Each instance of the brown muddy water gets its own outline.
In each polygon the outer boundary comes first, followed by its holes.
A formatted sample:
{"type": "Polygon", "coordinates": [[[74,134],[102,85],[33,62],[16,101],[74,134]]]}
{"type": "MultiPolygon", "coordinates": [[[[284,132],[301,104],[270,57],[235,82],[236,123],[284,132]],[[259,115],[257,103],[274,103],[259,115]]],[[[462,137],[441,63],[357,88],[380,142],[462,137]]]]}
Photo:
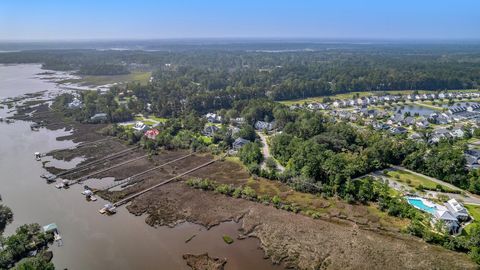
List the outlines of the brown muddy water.
{"type": "MultiPolygon", "coordinates": [[[[43,152],[74,146],[71,141],[57,141],[56,137],[69,134],[65,131],[50,131],[43,129],[37,132],[30,131],[29,122],[17,121],[12,124],[0,123],[0,192],[4,203],[14,211],[14,222],[6,228],[5,236],[11,234],[17,226],[27,223],[38,223],[42,225],[56,222],[63,238],[63,246],[52,245],[51,249],[54,253],[53,261],[57,269],[189,269],[181,256],[186,253],[198,254],[206,252],[213,257],[227,258],[226,269],[280,269],[263,258],[263,251],[258,248],[259,242],[255,239],[236,240],[231,246],[223,242],[222,235],[229,235],[236,239],[240,225],[233,222],[227,222],[208,230],[196,224],[184,223],[172,228],[165,227],[153,228],[144,223],[144,217],[136,217],[128,213],[124,207],[120,208],[117,214],[109,217],[100,215],[98,211],[105,202],[101,200],[94,202],[87,202],[81,194],[82,188],[79,184],[67,190],[58,190],[52,185],[48,185],[39,176],[46,171],[42,167],[42,162],[35,161],[33,153],[38,151],[43,152]],[[184,242],[196,234],[189,243],[184,242]]],[[[0,66],[0,96],[9,97],[27,93],[57,89],[54,83],[33,81],[32,83],[25,82],[24,78],[33,78],[36,73],[41,72],[38,65],[0,66]],[[21,85],[22,89],[14,92],[16,85],[21,85]],[[29,69],[31,74],[24,70],[29,69]]],[[[69,163],[49,159],[47,166],[57,165],[63,168],[72,167],[82,159],[76,159],[69,163]]],[[[7,109],[0,109],[0,117],[6,117],[7,109]]]]}

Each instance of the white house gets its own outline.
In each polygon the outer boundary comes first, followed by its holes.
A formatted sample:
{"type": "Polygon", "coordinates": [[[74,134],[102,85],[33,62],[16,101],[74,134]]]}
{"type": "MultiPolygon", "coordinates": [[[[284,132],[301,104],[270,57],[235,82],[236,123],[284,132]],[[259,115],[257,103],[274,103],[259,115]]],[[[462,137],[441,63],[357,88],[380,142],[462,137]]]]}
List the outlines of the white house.
{"type": "Polygon", "coordinates": [[[205,119],[206,118],[208,122],[213,123],[220,123],[222,119],[222,117],[214,113],[208,113],[205,115],[205,119]]]}
{"type": "Polygon", "coordinates": [[[480,104],[476,103],[475,103],[473,104],[472,104],[467,107],[467,111],[471,112],[475,111],[480,110],[480,104]]]}
{"type": "Polygon", "coordinates": [[[451,199],[445,203],[445,205],[449,211],[453,214],[453,216],[459,220],[460,220],[464,221],[469,219],[469,215],[467,209],[454,199],[451,199]]]}
{"type": "Polygon", "coordinates": [[[137,131],[141,131],[143,132],[149,129],[147,125],[140,121],[136,121],[135,126],[132,128],[137,131]]]}
{"type": "Polygon", "coordinates": [[[273,130],[274,126],[274,124],[273,122],[257,121],[254,126],[256,130],[266,130],[268,131],[273,130]]]}
{"type": "Polygon", "coordinates": [[[69,103],[68,106],[69,109],[74,109],[81,108],[83,106],[81,101],[75,97],[72,101],[72,102],[69,103]]]}
{"type": "Polygon", "coordinates": [[[463,138],[465,134],[465,133],[462,129],[458,128],[457,128],[453,130],[449,133],[453,136],[451,137],[459,138],[463,138]]]}

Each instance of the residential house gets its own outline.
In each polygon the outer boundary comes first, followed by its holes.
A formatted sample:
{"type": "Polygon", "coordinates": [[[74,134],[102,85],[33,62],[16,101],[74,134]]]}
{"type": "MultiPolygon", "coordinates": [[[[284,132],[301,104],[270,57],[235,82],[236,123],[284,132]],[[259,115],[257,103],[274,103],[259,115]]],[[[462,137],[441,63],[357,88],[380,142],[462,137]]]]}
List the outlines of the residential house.
{"type": "Polygon", "coordinates": [[[478,157],[472,155],[466,154],[465,153],[466,167],[470,169],[475,169],[480,168],[479,159],[478,157]]]}
{"type": "Polygon", "coordinates": [[[155,129],[149,129],[151,130],[147,130],[144,134],[145,137],[152,140],[155,140],[158,135],[160,134],[159,130],[155,129]]]}
{"type": "Polygon", "coordinates": [[[428,128],[430,124],[427,120],[423,119],[421,120],[420,120],[415,123],[418,128],[422,128],[423,129],[428,128]]]}
{"type": "Polygon", "coordinates": [[[418,133],[414,133],[410,135],[409,138],[413,140],[420,141],[424,140],[423,139],[422,135],[421,135],[418,133]]]}
{"type": "Polygon", "coordinates": [[[374,122],[373,121],[372,126],[375,130],[387,130],[391,127],[389,125],[379,122],[374,122]]]}
{"type": "Polygon", "coordinates": [[[450,131],[444,128],[439,128],[434,131],[432,136],[431,137],[429,142],[432,143],[437,143],[442,139],[448,139],[452,137],[450,131]]]}
{"type": "Polygon", "coordinates": [[[466,112],[467,110],[467,108],[462,106],[457,106],[459,107],[451,107],[448,109],[448,113],[453,115],[454,114],[463,113],[461,112],[466,112]]]}
{"type": "Polygon", "coordinates": [[[135,124],[135,126],[133,128],[135,131],[144,132],[148,130],[149,128],[146,124],[140,121],[138,121],[135,124]]]}
{"type": "Polygon", "coordinates": [[[407,129],[406,129],[402,127],[391,127],[389,131],[393,134],[396,135],[404,134],[407,133],[407,129]]]}
{"type": "Polygon", "coordinates": [[[233,136],[233,135],[237,134],[240,130],[238,127],[230,126],[228,129],[229,134],[233,136]]]}
{"type": "Polygon", "coordinates": [[[75,97],[72,101],[72,102],[69,103],[68,106],[69,109],[75,109],[82,108],[83,105],[81,101],[75,97]]]}
{"type": "Polygon", "coordinates": [[[242,117],[239,117],[235,118],[232,120],[231,121],[236,124],[239,125],[241,125],[245,123],[245,119],[242,117]]]}
{"type": "Polygon", "coordinates": [[[450,211],[441,209],[443,210],[436,210],[433,215],[434,217],[433,222],[435,223],[441,220],[443,221],[449,233],[454,234],[458,232],[460,228],[460,226],[458,222],[458,219],[454,217],[450,211]]]}
{"type": "Polygon", "coordinates": [[[392,116],[391,116],[389,120],[388,119],[387,124],[392,125],[394,124],[401,125],[405,118],[404,115],[400,114],[396,114],[392,116]]]}
{"type": "Polygon", "coordinates": [[[202,134],[209,137],[213,137],[213,135],[220,129],[217,126],[213,125],[208,125],[203,129],[202,134]]]}
{"type": "Polygon", "coordinates": [[[232,146],[234,150],[238,150],[244,146],[246,144],[250,142],[250,141],[247,140],[242,138],[238,138],[233,142],[232,146]]]}
{"type": "Polygon", "coordinates": [[[214,113],[208,113],[205,115],[205,119],[206,118],[208,122],[213,123],[221,123],[222,119],[222,117],[214,113]]]}
{"type": "Polygon", "coordinates": [[[415,124],[415,118],[414,118],[410,116],[406,117],[402,122],[404,125],[411,126],[415,124]]]}
{"type": "Polygon", "coordinates": [[[94,115],[95,116],[90,117],[90,121],[96,123],[100,122],[104,122],[107,121],[108,117],[106,113],[98,113],[94,115]]]}
{"type": "Polygon", "coordinates": [[[274,124],[273,122],[257,121],[254,126],[256,130],[265,130],[269,131],[273,130],[274,126],[274,124]]]}
{"type": "Polygon", "coordinates": [[[471,112],[480,110],[480,104],[476,103],[475,103],[473,104],[472,104],[468,106],[467,107],[467,111],[471,112]]]}
{"type": "Polygon", "coordinates": [[[454,217],[461,221],[465,221],[469,219],[470,217],[466,208],[457,201],[457,200],[453,198],[446,202],[445,205],[450,212],[452,213],[454,217]]]}
{"type": "Polygon", "coordinates": [[[325,110],[329,108],[330,107],[326,104],[318,103],[311,103],[307,105],[307,108],[311,110],[325,110]]]}
{"type": "Polygon", "coordinates": [[[462,130],[464,129],[458,128],[453,129],[450,133],[453,136],[451,137],[458,138],[463,138],[465,134],[466,133],[462,130]]]}

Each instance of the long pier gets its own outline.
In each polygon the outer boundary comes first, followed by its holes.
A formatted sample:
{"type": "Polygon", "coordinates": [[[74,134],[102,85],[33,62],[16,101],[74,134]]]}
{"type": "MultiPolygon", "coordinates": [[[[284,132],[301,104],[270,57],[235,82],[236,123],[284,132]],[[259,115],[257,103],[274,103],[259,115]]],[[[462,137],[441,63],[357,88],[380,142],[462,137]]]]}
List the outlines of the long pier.
{"type": "Polygon", "coordinates": [[[99,159],[77,167],[64,171],[56,175],[57,177],[66,175],[72,173],[80,172],[86,169],[90,166],[98,164],[100,162],[104,161],[108,159],[117,157],[121,155],[132,151],[137,149],[139,147],[134,147],[132,148],[126,149],[116,153],[111,154],[99,159]]]}
{"type": "Polygon", "coordinates": [[[118,186],[129,183],[133,183],[135,178],[141,176],[165,166],[178,161],[184,159],[193,155],[195,153],[192,153],[181,157],[167,162],[157,166],[144,171],[128,177],[123,180],[117,181],[114,183],[106,187],[100,189],[98,190],[104,191],[112,188],[118,186]]]}
{"type": "Polygon", "coordinates": [[[218,159],[214,159],[210,161],[180,174],[169,179],[141,191],[131,195],[117,202],[113,203],[114,206],[117,207],[127,203],[133,199],[154,189],[161,186],[171,182],[179,178],[211,164],[217,161],[218,161],[218,159]]]}
{"type": "Polygon", "coordinates": [[[110,167],[97,171],[93,172],[89,174],[78,178],[74,180],[69,181],[69,186],[83,181],[87,180],[91,177],[99,174],[116,168],[133,162],[139,160],[148,156],[148,155],[149,154],[145,155],[128,160],[110,167]]]}

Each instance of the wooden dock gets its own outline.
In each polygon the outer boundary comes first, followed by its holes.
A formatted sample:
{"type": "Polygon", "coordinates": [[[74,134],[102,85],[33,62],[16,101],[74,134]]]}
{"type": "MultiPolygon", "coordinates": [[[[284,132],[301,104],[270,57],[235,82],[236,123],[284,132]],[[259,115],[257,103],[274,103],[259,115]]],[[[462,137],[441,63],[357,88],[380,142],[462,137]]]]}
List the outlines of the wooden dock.
{"type": "Polygon", "coordinates": [[[181,160],[191,156],[195,153],[191,153],[189,154],[181,157],[167,162],[157,166],[136,174],[126,178],[124,180],[116,181],[112,184],[99,190],[104,191],[112,188],[118,186],[129,183],[133,183],[135,179],[136,178],[140,176],[144,175],[150,172],[158,169],[165,166],[181,160]]]}
{"type": "Polygon", "coordinates": [[[120,206],[127,203],[133,199],[154,189],[169,183],[177,179],[195,171],[207,166],[219,160],[220,159],[215,159],[196,167],[185,172],[177,175],[169,179],[157,184],[153,186],[131,195],[113,204],[116,207],[120,206]]]}

